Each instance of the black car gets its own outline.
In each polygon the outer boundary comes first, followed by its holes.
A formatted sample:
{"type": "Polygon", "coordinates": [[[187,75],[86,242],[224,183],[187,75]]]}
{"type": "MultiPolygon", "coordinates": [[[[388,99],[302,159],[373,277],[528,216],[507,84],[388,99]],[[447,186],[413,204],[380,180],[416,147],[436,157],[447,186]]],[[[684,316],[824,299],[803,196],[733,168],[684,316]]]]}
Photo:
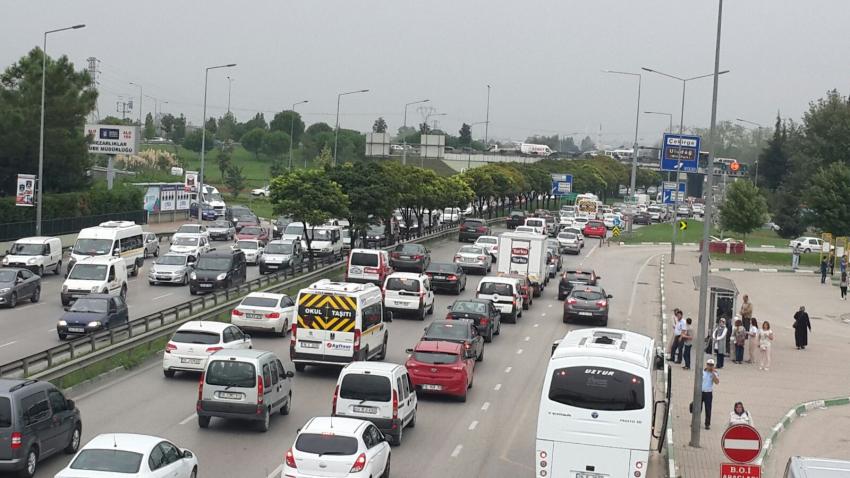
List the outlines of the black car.
{"type": "Polygon", "coordinates": [[[473,242],[483,235],[490,235],[491,228],[486,224],[485,219],[475,218],[465,218],[461,224],[459,230],[459,242],[473,242]]]}
{"type": "Polygon", "coordinates": [[[483,338],[485,342],[491,342],[494,335],[500,335],[501,317],[501,313],[495,306],[491,300],[479,299],[458,299],[451,305],[447,307],[449,311],[445,320],[469,319],[473,321],[479,333],[483,338]]]}
{"type": "Polygon", "coordinates": [[[0,379],[0,443],[4,447],[0,454],[0,473],[15,472],[16,476],[31,477],[36,475],[39,464],[48,457],[61,452],[72,455],[78,451],[81,441],[82,422],[80,412],[73,400],[68,400],[59,389],[49,382],[27,379],[0,379]]]}
{"type": "Polygon", "coordinates": [[[511,212],[506,221],[507,229],[513,229],[520,225],[524,225],[527,217],[528,217],[525,211],[520,211],[512,211],[511,212]]]}
{"type": "Polygon", "coordinates": [[[387,240],[386,229],[384,225],[370,225],[366,232],[365,239],[365,248],[376,248],[388,243],[387,240]]]}
{"type": "Polygon", "coordinates": [[[196,263],[194,271],[190,274],[190,294],[194,295],[200,292],[206,292],[218,289],[226,289],[244,283],[247,277],[246,268],[246,261],[244,252],[238,249],[228,249],[214,250],[201,254],[196,263]]]}
{"type": "Polygon", "coordinates": [[[594,270],[567,269],[562,275],[558,288],[558,300],[563,300],[568,295],[575,285],[589,285],[593,286],[597,285],[601,277],[596,275],[594,270]]]}
{"type": "Polygon", "coordinates": [[[286,226],[293,221],[292,217],[288,215],[281,215],[273,222],[272,233],[273,238],[279,238],[281,237],[286,226]]]}
{"type": "Polygon", "coordinates": [[[575,287],[570,293],[564,303],[563,312],[563,322],[568,324],[571,320],[580,319],[586,319],[595,321],[602,326],[607,326],[609,311],[609,299],[614,296],[607,294],[601,287],[595,286],[585,285],[583,286],[575,287]]]}
{"type": "Polygon", "coordinates": [[[652,225],[652,220],[650,214],[646,212],[639,212],[633,216],[633,224],[638,225],[652,225]]]}
{"type": "Polygon", "coordinates": [[[484,357],[484,338],[479,334],[478,329],[472,320],[464,319],[457,319],[455,320],[434,320],[429,326],[425,328],[425,333],[420,340],[423,341],[445,341],[463,344],[465,350],[474,350],[476,361],[482,361],[484,357]]]}
{"type": "Polygon", "coordinates": [[[428,267],[425,272],[431,280],[431,286],[433,291],[442,290],[450,291],[458,295],[466,288],[467,276],[464,270],[459,264],[453,263],[431,263],[428,267]]]}
{"type": "Polygon", "coordinates": [[[430,252],[423,244],[406,243],[408,244],[400,244],[394,247],[390,252],[390,265],[397,271],[425,272],[431,261],[430,252]]]}
{"type": "Polygon", "coordinates": [[[64,340],[70,335],[83,335],[120,325],[128,322],[128,309],[123,297],[106,294],[90,294],[77,299],[70,307],[66,307],[66,311],[57,323],[57,333],[60,340],[64,340]]]}
{"type": "Polygon", "coordinates": [[[244,221],[250,218],[255,218],[256,216],[251,209],[245,206],[239,205],[233,205],[227,207],[225,211],[225,219],[226,219],[232,222],[235,227],[240,221],[244,221]]]}

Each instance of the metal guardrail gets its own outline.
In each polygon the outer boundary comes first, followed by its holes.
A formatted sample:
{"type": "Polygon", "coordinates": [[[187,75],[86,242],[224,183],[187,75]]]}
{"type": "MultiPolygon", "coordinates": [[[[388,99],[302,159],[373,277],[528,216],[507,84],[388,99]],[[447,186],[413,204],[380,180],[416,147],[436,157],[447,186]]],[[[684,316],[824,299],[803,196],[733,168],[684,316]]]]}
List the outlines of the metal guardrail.
{"type": "MultiPolygon", "coordinates": [[[[264,275],[233,288],[208,294],[128,322],[119,326],[74,339],[40,352],[0,365],[0,378],[15,378],[28,377],[46,380],[56,379],[92,364],[158,339],[171,333],[187,321],[211,318],[231,309],[248,293],[259,290],[274,291],[284,289],[344,265],[344,254],[314,258],[313,263],[307,262],[292,268],[268,275],[264,275]]],[[[458,231],[457,224],[444,224],[419,234],[411,234],[406,241],[415,242],[436,239],[458,231]]],[[[486,221],[490,224],[501,222],[506,218],[499,218],[486,221]]]]}

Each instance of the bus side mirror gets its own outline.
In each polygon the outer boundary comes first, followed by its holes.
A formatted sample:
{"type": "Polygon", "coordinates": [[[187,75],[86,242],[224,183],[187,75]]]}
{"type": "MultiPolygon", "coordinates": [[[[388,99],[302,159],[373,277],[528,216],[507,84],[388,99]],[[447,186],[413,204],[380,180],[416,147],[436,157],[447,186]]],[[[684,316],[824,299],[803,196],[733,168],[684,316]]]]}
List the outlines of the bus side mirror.
{"type": "Polygon", "coordinates": [[[385,311],[384,314],[384,321],[389,323],[393,321],[393,313],[390,311],[385,311]]]}

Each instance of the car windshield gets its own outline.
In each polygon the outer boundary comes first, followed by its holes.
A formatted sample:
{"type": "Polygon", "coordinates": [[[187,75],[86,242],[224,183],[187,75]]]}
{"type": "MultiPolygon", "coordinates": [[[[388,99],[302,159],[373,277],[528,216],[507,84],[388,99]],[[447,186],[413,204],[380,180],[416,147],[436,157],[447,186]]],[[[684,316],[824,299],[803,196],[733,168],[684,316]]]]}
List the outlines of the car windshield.
{"type": "Polygon", "coordinates": [[[483,314],[487,314],[487,307],[484,303],[473,301],[456,301],[452,306],[451,311],[454,312],[468,313],[483,314]]]}
{"type": "Polygon", "coordinates": [[[424,336],[430,339],[435,339],[462,340],[468,338],[468,328],[459,324],[432,323],[426,330],[424,336]]]}
{"type": "Polygon", "coordinates": [[[187,256],[181,255],[165,255],[156,260],[156,265],[185,265],[187,260],[187,256]]]}
{"type": "Polygon", "coordinates": [[[259,297],[250,297],[250,296],[243,299],[239,306],[255,307],[274,308],[278,306],[279,300],[275,298],[259,297]]]}
{"type": "Polygon", "coordinates": [[[498,239],[491,237],[479,237],[476,241],[476,243],[481,244],[496,244],[498,243],[498,239]]]}
{"type": "Polygon", "coordinates": [[[502,283],[492,282],[482,282],[479,286],[479,292],[483,294],[492,294],[505,295],[509,296],[513,294],[513,289],[511,285],[502,283]]]}
{"type": "Polygon", "coordinates": [[[81,255],[102,255],[110,253],[113,242],[113,239],[78,239],[75,244],[73,251],[73,253],[81,255]]]}
{"type": "Polygon", "coordinates": [[[351,254],[351,259],[350,264],[360,266],[367,266],[374,267],[378,265],[378,253],[373,253],[355,252],[351,254]]]}
{"type": "Polygon", "coordinates": [[[413,353],[414,360],[422,363],[435,364],[449,364],[457,362],[459,357],[458,355],[452,353],[440,352],[423,352],[417,351],[413,353]]]}
{"type": "Polygon", "coordinates": [[[548,394],[549,400],[573,407],[596,410],[620,411],[633,410],[639,410],[644,408],[644,381],[639,377],[620,370],[590,366],[557,368],[553,373],[548,394]]]}
{"type": "Polygon", "coordinates": [[[199,242],[199,237],[189,237],[183,236],[185,237],[179,237],[175,238],[172,244],[180,246],[197,246],[199,242]]]}
{"type": "Polygon", "coordinates": [[[81,297],[73,304],[69,310],[72,312],[93,313],[106,313],[108,306],[107,299],[102,299],[81,297]]]}
{"type": "Polygon", "coordinates": [[[143,455],[139,453],[115,449],[82,449],[69,467],[75,470],[83,470],[100,472],[134,474],[139,472],[143,455]]]}
{"type": "Polygon", "coordinates": [[[604,224],[604,223],[597,221],[591,221],[587,223],[587,226],[592,227],[598,227],[596,228],[605,227],[604,224]]]}
{"type": "Polygon", "coordinates": [[[337,435],[332,432],[327,433],[303,433],[298,436],[295,445],[296,450],[306,453],[321,455],[334,455],[343,456],[354,455],[358,449],[358,440],[352,437],[337,435]]]}
{"type": "Polygon", "coordinates": [[[570,296],[576,299],[587,301],[596,301],[604,299],[604,297],[601,293],[597,291],[593,291],[581,290],[580,291],[574,290],[570,296]]]}
{"type": "Polygon", "coordinates": [[[216,201],[223,202],[223,198],[220,193],[210,193],[208,196],[210,201],[216,201]]]}
{"type": "Polygon", "coordinates": [[[458,252],[461,254],[465,254],[476,255],[484,254],[484,252],[482,248],[474,246],[464,246],[460,248],[458,252]]]}
{"type": "Polygon", "coordinates": [[[304,230],[304,226],[299,223],[295,224],[291,223],[286,226],[283,234],[290,235],[302,235],[304,230]]]}
{"type": "Polygon", "coordinates": [[[324,229],[317,229],[312,231],[311,238],[315,241],[331,241],[331,231],[324,229]]]}
{"type": "Polygon", "coordinates": [[[182,233],[187,234],[197,234],[201,232],[200,226],[196,225],[191,225],[185,224],[180,226],[176,232],[177,235],[182,233]]]}
{"type": "Polygon", "coordinates": [[[197,270],[225,271],[230,268],[231,260],[229,257],[206,257],[202,255],[198,261],[196,267],[197,270]]]}
{"type": "Polygon", "coordinates": [[[291,243],[287,243],[281,244],[271,243],[265,247],[264,252],[267,254],[291,254],[293,251],[293,246],[291,243]]]}
{"type": "Polygon", "coordinates": [[[14,243],[10,251],[11,255],[22,255],[27,256],[38,255],[42,255],[42,254],[46,245],[40,244],[14,243]]]}
{"type": "Polygon", "coordinates": [[[387,280],[386,286],[386,290],[397,291],[419,292],[420,288],[420,284],[418,280],[414,279],[404,278],[392,277],[387,280]]]}
{"type": "Polygon", "coordinates": [[[231,225],[228,221],[222,220],[218,220],[209,225],[210,228],[223,229],[227,229],[231,227],[231,225]]]}
{"type": "MultiPolygon", "coordinates": [[[[237,247],[241,249],[248,249],[252,250],[260,248],[258,242],[254,241],[238,241],[237,243],[237,247]]],[[[244,233],[244,228],[243,231],[244,233]]]]}
{"type": "Polygon", "coordinates": [[[450,263],[431,263],[428,268],[426,272],[437,273],[456,273],[457,269],[457,265],[453,263],[449,264],[450,263]]]}
{"type": "Polygon", "coordinates": [[[245,235],[257,235],[257,236],[262,234],[262,230],[260,227],[252,226],[247,226],[242,228],[240,234],[245,235]]]}
{"type": "Polygon", "coordinates": [[[386,402],[390,401],[392,388],[389,379],[384,376],[365,374],[356,374],[352,373],[344,376],[340,388],[340,398],[355,400],[386,402]]]}
{"type": "Polygon", "coordinates": [[[71,272],[68,277],[70,279],[103,281],[106,277],[108,266],[106,265],[92,264],[82,264],[78,263],[73,267],[71,272]]]}
{"type": "Polygon", "coordinates": [[[219,332],[195,330],[190,330],[177,330],[171,340],[173,342],[179,343],[200,344],[206,345],[217,344],[220,340],[219,332]]]}
{"type": "Polygon", "coordinates": [[[384,234],[386,228],[382,225],[373,225],[375,226],[370,226],[368,230],[368,235],[380,235],[384,234]]]}
{"type": "Polygon", "coordinates": [[[6,270],[0,269],[0,282],[7,283],[14,282],[14,281],[16,277],[16,272],[13,270],[6,270]]]}
{"type": "Polygon", "coordinates": [[[576,235],[576,239],[577,238],[580,236],[581,232],[579,229],[575,228],[566,228],[565,231],[570,232],[576,235]]]}
{"type": "Polygon", "coordinates": [[[214,360],[207,368],[205,376],[207,384],[221,386],[245,388],[251,388],[255,387],[256,371],[254,365],[250,362],[223,360],[214,360]]]}

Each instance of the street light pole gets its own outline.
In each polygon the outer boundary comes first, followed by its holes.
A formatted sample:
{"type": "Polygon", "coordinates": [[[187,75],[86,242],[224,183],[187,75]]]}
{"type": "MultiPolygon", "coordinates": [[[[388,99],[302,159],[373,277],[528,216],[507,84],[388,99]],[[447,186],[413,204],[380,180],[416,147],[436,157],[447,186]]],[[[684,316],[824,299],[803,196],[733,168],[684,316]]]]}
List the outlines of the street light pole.
{"type": "Polygon", "coordinates": [[[672,133],[672,114],[670,113],[662,112],[648,111],[644,111],[644,114],[648,114],[661,115],[667,116],[669,120],[668,132],[672,133]]]}
{"type": "Polygon", "coordinates": [[[485,150],[487,149],[489,128],[489,119],[490,103],[490,99],[491,85],[487,84],[487,106],[485,122],[484,121],[485,127],[485,140],[484,144],[485,146],[485,150]]]}
{"type": "Polygon", "coordinates": [[[338,136],[339,130],[339,118],[341,97],[347,95],[360,93],[364,93],[370,91],[367,89],[360,90],[347,92],[337,94],[338,98],[336,116],[335,136],[334,141],[334,152],[333,161],[334,167],[337,163],[338,136]]]}
{"type": "MultiPolygon", "coordinates": [[[[701,406],[701,388],[704,354],[702,350],[702,345],[706,331],[706,320],[707,310],[709,267],[710,255],[708,249],[710,231],[707,225],[712,223],[713,205],[712,189],[713,185],[713,171],[709,172],[706,183],[709,192],[706,196],[705,218],[706,226],[703,230],[703,252],[701,256],[701,264],[698,323],[695,343],[699,345],[694,368],[693,401],[691,424],[691,434],[690,447],[700,447],[700,428],[701,406]]],[[[713,169],[716,145],[716,118],[719,77],[720,51],[723,0],[719,0],[718,13],[713,88],[711,116],[709,139],[709,170],[713,169]]]]}
{"type": "Polygon", "coordinates": [[[153,100],[155,104],[153,116],[155,135],[158,130],[158,119],[157,121],[158,113],[157,115],[158,106],[159,102],[157,98],[149,95],[144,95],[147,97],[153,100]]]}
{"type": "Polygon", "coordinates": [[[407,116],[407,110],[409,106],[416,104],[425,103],[430,101],[429,99],[420,100],[411,102],[405,104],[404,108],[403,125],[403,131],[406,131],[403,135],[403,146],[402,165],[406,164],[407,150],[407,136],[406,132],[407,122],[406,124],[407,116]]]}
{"type": "Polygon", "coordinates": [[[48,34],[59,32],[67,30],[84,28],[85,24],[81,24],[73,26],[44,32],[42,54],[43,58],[42,65],[41,103],[40,122],[39,154],[38,165],[38,174],[36,182],[37,189],[36,220],[36,236],[40,236],[42,229],[42,195],[44,183],[43,176],[44,150],[44,137],[46,82],[47,55],[46,50],[47,38],[48,34]]]}
{"type": "Polygon", "coordinates": [[[202,204],[203,186],[205,159],[205,144],[206,122],[207,95],[208,77],[209,71],[215,69],[236,67],[235,63],[222,65],[205,68],[204,96],[202,120],[201,126],[202,128],[202,142],[200,154],[200,168],[198,180],[198,223],[202,222],[202,213],[203,209],[202,204]]]}
{"type": "Polygon", "coordinates": [[[633,145],[632,166],[630,180],[630,194],[634,196],[636,189],[637,160],[638,154],[638,138],[639,130],[640,108],[640,104],[642,80],[642,75],[638,73],[608,70],[602,70],[607,73],[631,76],[638,78],[637,100],[635,132],[633,145]]]}
{"type": "Polygon", "coordinates": [[[227,76],[228,84],[228,96],[227,109],[227,113],[230,114],[231,112],[231,93],[233,78],[229,76],[227,76]]]}
{"type": "MultiPolygon", "coordinates": [[[[740,118],[736,118],[736,121],[756,126],[758,135],[755,139],[757,147],[761,142],[761,131],[764,126],[756,122],[740,118]]],[[[758,158],[754,161],[755,167],[755,171],[754,184],[757,188],[758,184],[758,158]]]]}
{"type": "MultiPolygon", "coordinates": [[[[304,100],[292,104],[291,110],[293,115],[291,122],[290,138],[289,153],[289,171],[293,170],[292,169],[292,158],[294,138],[295,107],[298,105],[303,104],[310,102],[308,100],[304,100]]],[[[306,168],[306,158],[305,156],[305,170],[306,168]]]]}
{"type": "Polygon", "coordinates": [[[132,82],[128,84],[138,87],[140,91],[139,96],[139,128],[143,128],[142,116],[143,112],[142,105],[143,107],[143,89],[142,85],[132,82]]]}

